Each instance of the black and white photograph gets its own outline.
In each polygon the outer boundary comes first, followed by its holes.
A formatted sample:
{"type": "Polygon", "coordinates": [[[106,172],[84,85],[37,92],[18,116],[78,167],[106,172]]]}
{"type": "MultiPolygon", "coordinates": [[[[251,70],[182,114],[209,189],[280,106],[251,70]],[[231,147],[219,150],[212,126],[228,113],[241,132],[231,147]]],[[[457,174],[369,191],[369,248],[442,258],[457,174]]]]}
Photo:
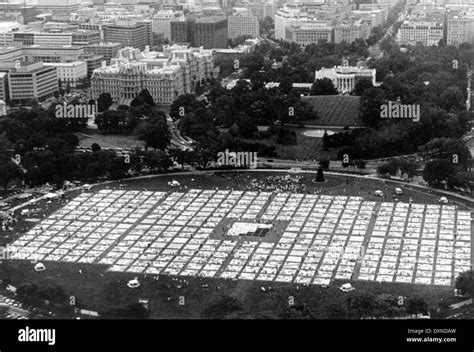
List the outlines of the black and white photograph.
{"type": "MultiPolygon", "coordinates": [[[[309,329],[362,329],[357,335],[368,348],[372,337],[386,336],[386,346],[417,350],[434,347],[447,351],[474,351],[474,276],[473,263],[474,217],[474,0],[0,0],[0,351],[69,351],[75,344],[64,336],[75,329],[94,334],[104,326],[122,326],[107,338],[120,340],[121,331],[142,335],[144,340],[155,338],[141,326],[157,331],[164,321],[217,321],[223,329],[257,331],[264,323],[303,320],[309,329]],[[227,321],[260,321],[259,327],[229,327],[227,321]]],[[[311,338],[311,331],[298,334],[311,338]]]]}

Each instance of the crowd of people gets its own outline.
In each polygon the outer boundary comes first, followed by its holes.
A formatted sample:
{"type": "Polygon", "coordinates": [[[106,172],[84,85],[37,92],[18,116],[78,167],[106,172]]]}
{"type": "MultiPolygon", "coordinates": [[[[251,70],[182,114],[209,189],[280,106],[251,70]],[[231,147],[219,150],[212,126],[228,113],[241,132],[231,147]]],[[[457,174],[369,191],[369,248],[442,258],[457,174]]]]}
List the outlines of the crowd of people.
{"type": "Polygon", "coordinates": [[[264,179],[266,180],[252,179],[250,184],[253,189],[257,189],[260,191],[274,191],[280,193],[300,193],[305,191],[305,186],[302,182],[302,176],[294,175],[288,174],[290,175],[279,176],[269,176],[264,179]]]}

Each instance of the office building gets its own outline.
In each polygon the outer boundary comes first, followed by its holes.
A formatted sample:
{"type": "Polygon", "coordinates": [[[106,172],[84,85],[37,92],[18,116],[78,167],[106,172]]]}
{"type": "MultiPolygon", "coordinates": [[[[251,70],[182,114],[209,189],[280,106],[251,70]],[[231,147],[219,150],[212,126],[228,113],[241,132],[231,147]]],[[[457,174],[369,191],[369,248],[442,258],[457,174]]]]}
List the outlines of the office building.
{"type": "Polygon", "coordinates": [[[163,33],[163,39],[171,40],[171,21],[185,21],[185,17],[183,12],[181,11],[164,10],[160,10],[153,16],[152,23],[152,31],[155,33],[163,33]]]}
{"type": "Polygon", "coordinates": [[[194,43],[192,43],[192,46],[199,47],[204,47],[205,49],[218,48],[223,48],[227,47],[228,33],[228,22],[226,16],[211,16],[207,17],[203,17],[197,18],[194,24],[194,43]]]}
{"type": "Polygon", "coordinates": [[[257,37],[259,36],[259,23],[257,18],[251,15],[245,14],[237,14],[228,17],[228,38],[233,39],[244,35],[248,36],[257,37]]]}
{"type": "Polygon", "coordinates": [[[0,2],[0,22],[13,21],[18,22],[22,24],[27,24],[31,22],[34,22],[36,17],[39,13],[38,9],[34,6],[28,6],[23,2],[0,2]]]}
{"type": "Polygon", "coordinates": [[[464,43],[474,44],[474,13],[468,14],[470,13],[451,13],[447,15],[446,41],[447,45],[452,45],[457,46],[464,43]]]}
{"type": "Polygon", "coordinates": [[[143,50],[148,43],[149,39],[149,35],[146,27],[142,24],[138,24],[122,25],[107,25],[103,27],[104,34],[104,38],[105,42],[121,43],[124,46],[131,46],[143,50]]]}
{"type": "Polygon", "coordinates": [[[109,65],[112,58],[116,57],[117,54],[120,48],[124,46],[120,43],[102,42],[95,44],[89,45],[84,48],[85,53],[92,53],[95,55],[102,56],[108,65],[109,65]]]}
{"type": "Polygon", "coordinates": [[[62,87],[64,88],[68,86],[75,87],[79,80],[87,77],[87,65],[85,61],[74,61],[76,62],[58,63],[44,63],[44,67],[55,67],[57,70],[57,75],[62,87]]]}
{"type": "Polygon", "coordinates": [[[0,72],[0,101],[6,102],[9,98],[8,79],[8,73],[6,72],[0,72]]]}
{"type": "Polygon", "coordinates": [[[405,21],[400,27],[399,31],[397,35],[397,39],[401,44],[405,44],[416,45],[417,43],[421,43],[426,46],[438,45],[440,40],[442,40],[444,36],[444,28],[443,23],[427,21],[415,21],[405,21]]]}
{"type": "Polygon", "coordinates": [[[8,75],[8,84],[10,100],[17,102],[21,102],[22,100],[33,99],[41,100],[54,95],[58,90],[58,78],[56,68],[45,66],[42,62],[32,63],[27,63],[23,62],[18,64],[15,68],[11,69],[8,75]]]}
{"type": "Polygon", "coordinates": [[[286,26],[286,35],[285,40],[297,43],[304,46],[313,43],[318,43],[319,41],[332,42],[333,40],[333,28],[325,23],[311,22],[301,22],[298,24],[293,24],[286,26]]]}

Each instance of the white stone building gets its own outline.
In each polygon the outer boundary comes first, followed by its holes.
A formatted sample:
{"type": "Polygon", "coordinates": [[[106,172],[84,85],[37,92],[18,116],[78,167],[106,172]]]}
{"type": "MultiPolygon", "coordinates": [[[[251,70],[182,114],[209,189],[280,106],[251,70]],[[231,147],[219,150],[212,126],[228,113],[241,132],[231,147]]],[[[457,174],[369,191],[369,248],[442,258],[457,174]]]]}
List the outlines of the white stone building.
{"type": "Polygon", "coordinates": [[[355,85],[359,79],[369,79],[375,87],[376,83],[376,70],[360,67],[349,67],[351,66],[336,66],[332,68],[323,68],[320,70],[315,72],[315,80],[326,78],[330,79],[340,94],[348,94],[354,89],[355,85]]]}

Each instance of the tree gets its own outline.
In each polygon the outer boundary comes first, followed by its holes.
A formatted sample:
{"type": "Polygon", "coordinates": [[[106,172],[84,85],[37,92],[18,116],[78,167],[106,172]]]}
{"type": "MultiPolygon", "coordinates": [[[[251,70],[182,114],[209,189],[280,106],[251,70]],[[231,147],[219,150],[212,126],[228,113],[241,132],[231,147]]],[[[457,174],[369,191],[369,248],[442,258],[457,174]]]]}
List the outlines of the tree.
{"type": "Polygon", "coordinates": [[[197,162],[197,156],[195,151],[184,150],[178,149],[173,149],[169,151],[169,153],[172,159],[176,162],[181,165],[183,170],[185,165],[190,165],[195,166],[197,162]]]}
{"type": "Polygon", "coordinates": [[[138,139],[145,142],[145,150],[149,147],[160,150],[164,151],[171,141],[171,136],[168,125],[166,119],[162,118],[156,118],[154,119],[143,123],[139,125],[135,131],[138,139]]]}
{"type": "Polygon", "coordinates": [[[361,174],[362,174],[362,169],[363,171],[366,167],[366,161],[362,159],[356,159],[354,162],[356,167],[359,169],[361,174]]]}
{"type": "Polygon", "coordinates": [[[123,308],[113,308],[102,312],[101,316],[108,319],[148,319],[150,314],[149,309],[145,308],[143,304],[139,303],[132,303],[123,308]]]}
{"type": "Polygon", "coordinates": [[[330,162],[330,160],[328,159],[321,159],[320,161],[319,159],[319,164],[322,169],[325,170],[329,170],[330,162]]]}
{"type": "Polygon", "coordinates": [[[456,278],[455,286],[458,291],[463,295],[468,295],[472,297],[474,297],[474,271],[470,270],[459,274],[456,278]]]}
{"type": "Polygon", "coordinates": [[[324,168],[320,167],[317,172],[317,173],[316,177],[315,182],[325,182],[324,174],[323,169],[324,168]]]}
{"type": "Polygon", "coordinates": [[[406,312],[411,315],[423,314],[427,314],[428,312],[429,307],[427,303],[423,298],[419,297],[412,297],[414,298],[409,298],[407,302],[406,312]]]}
{"type": "Polygon", "coordinates": [[[323,78],[321,79],[317,79],[313,84],[311,90],[311,95],[336,95],[339,93],[338,92],[332,81],[328,78],[323,78]]]}
{"type": "Polygon", "coordinates": [[[356,83],[352,92],[351,93],[352,95],[361,96],[366,89],[372,88],[374,87],[371,80],[369,79],[358,79],[356,83]]]}
{"type": "Polygon", "coordinates": [[[194,113],[197,109],[204,107],[204,103],[197,100],[195,94],[185,94],[177,97],[173,102],[170,107],[170,111],[169,115],[176,120],[182,118],[184,114],[194,113]]]}
{"type": "Polygon", "coordinates": [[[379,88],[368,88],[370,89],[365,89],[360,98],[359,114],[361,121],[369,127],[373,127],[377,125],[381,119],[381,107],[385,102],[385,95],[383,90],[379,88]]]}
{"type": "Polygon", "coordinates": [[[7,155],[2,153],[0,156],[0,184],[3,188],[6,193],[9,183],[13,181],[22,177],[22,173],[18,165],[13,162],[7,155]]]}
{"type": "Polygon", "coordinates": [[[295,132],[285,128],[281,128],[278,130],[277,137],[277,142],[278,144],[289,145],[296,144],[297,142],[297,136],[295,132]]]}
{"type": "Polygon", "coordinates": [[[156,105],[153,99],[153,98],[147,89],[145,88],[140,92],[138,96],[133,99],[130,104],[131,107],[140,106],[146,104],[152,107],[156,105]]]}
{"type": "Polygon", "coordinates": [[[125,158],[123,157],[116,157],[111,160],[107,166],[107,168],[109,171],[111,179],[121,179],[125,177],[129,169],[129,164],[125,163],[125,158]]]}
{"type": "Polygon", "coordinates": [[[451,162],[447,160],[434,160],[427,163],[423,171],[423,179],[431,186],[440,186],[442,183],[447,181],[449,177],[454,176],[456,172],[451,162]]]}
{"type": "Polygon", "coordinates": [[[458,87],[454,86],[452,87],[448,87],[441,95],[439,99],[440,101],[440,106],[448,112],[454,110],[458,110],[462,108],[464,99],[462,92],[458,87]]]}
{"type": "Polygon", "coordinates": [[[97,101],[98,107],[98,111],[101,112],[102,112],[108,109],[113,103],[113,101],[110,93],[104,93],[101,93],[97,101]]]}
{"type": "Polygon", "coordinates": [[[346,303],[348,310],[349,314],[356,318],[360,319],[361,318],[373,316],[375,311],[376,305],[375,298],[372,294],[364,292],[353,292],[353,294],[347,298],[346,303]]]}
{"type": "Polygon", "coordinates": [[[263,34],[268,34],[273,28],[274,30],[274,22],[272,18],[268,16],[264,18],[263,21],[260,21],[260,33],[263,34]]]}
{"type": "Polygon", "coordinates": [[[238,312],[243,310],[239,301],[234,297],[227,295],[223,295],[212,302],[211,304],[204,308],[201,314],[202,317],[208,319],[223,319],[231,313],[238,312]]]}
{"type": "Polygon", "coordinates": [[[379,165],[377,168],[377,172],[378,176],[382,177],[386,176],[390,174],[390,167],[388,163],[386,163],[379,165]]]}
{"type": "Polygon", "coordinates": [[[91,148],[92,152],[96,152],[101,150],[101,148],[99,144],[97,143],[93,143],[91,146],[91,148]]]}
{"type": "Polygon", "coordinates": [[[78,80],[76,84],[76,88],[84,91],[91,87],[91,83],[88,77],[84,77],[79,79],[78,80]]]}
{"type": "Polygon", "coordinates": [[[284,307],[280,312],[278,316],[279,318],[284,319],[316,319],[317,317],[315,313],[313,311],[310,306],[309,306],[305,303],[302,304],[289,306],[285,305],[284,307]]]}
{"type": "Polygon", "coordinates": [[[407,178],[411,178],[416,175],[416,170],[418,166],[417,162],[409,160],[402,159],[398,162],[400,162],[400,172],[403,174],[405,174],[409,177],[407,178]]]}
{"type": "Polygon", "coordinates": [[[258,129],[256,125],[248,118],[244,118],[237,123],[238,127],[239,134],[243,137],[246,138],[251,138],[255,137],[258,133],[258,129]]]}

